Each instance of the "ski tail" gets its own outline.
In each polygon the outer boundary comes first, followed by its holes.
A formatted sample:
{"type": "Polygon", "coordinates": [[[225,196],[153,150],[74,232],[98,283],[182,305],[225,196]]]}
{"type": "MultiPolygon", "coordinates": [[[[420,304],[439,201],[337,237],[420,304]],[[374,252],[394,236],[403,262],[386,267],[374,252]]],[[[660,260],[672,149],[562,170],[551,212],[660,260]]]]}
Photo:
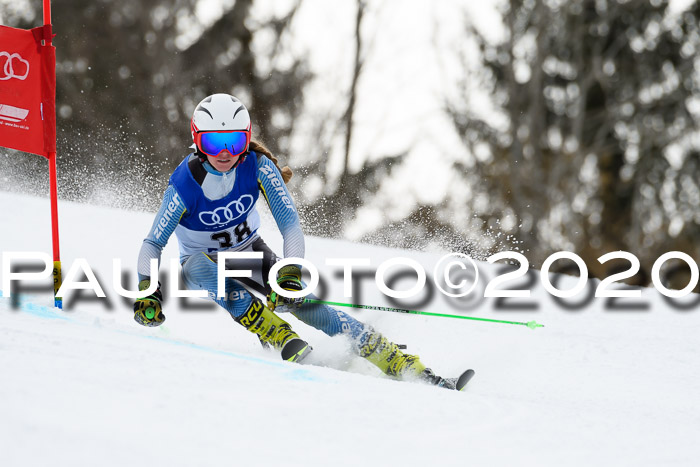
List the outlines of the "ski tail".
{"type": "Polygon", "coordinates": [[[467,384],[473,377],[475,374],[475,370],[469,369],[462,373],[458,378],[455,385],[455,389],[459,391],[463,391],[467,384]]]}

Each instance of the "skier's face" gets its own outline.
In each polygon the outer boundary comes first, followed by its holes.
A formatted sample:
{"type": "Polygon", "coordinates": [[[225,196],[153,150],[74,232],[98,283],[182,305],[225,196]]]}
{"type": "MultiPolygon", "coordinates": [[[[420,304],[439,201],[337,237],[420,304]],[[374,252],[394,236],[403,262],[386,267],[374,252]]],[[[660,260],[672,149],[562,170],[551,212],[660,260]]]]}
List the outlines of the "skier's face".
{"type": "Polygon", "coordinates": [[[235,164],[238,160],[240,156],[231,156],[229,152],[223,150],[218,157],[207,156],[208,162],[218,171],[222,172],[226,172],[232,169],[235,164]]]}

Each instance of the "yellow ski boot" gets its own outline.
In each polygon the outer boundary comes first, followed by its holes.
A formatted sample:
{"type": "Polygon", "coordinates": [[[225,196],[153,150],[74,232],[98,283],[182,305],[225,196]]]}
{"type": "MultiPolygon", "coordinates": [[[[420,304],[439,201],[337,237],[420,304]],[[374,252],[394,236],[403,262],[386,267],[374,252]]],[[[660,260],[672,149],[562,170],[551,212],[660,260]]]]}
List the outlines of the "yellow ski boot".
{"type": "Polygon", "coordinates": [[[422,363],[417,355],[404,354],[396,343],[391,342],[374,329],[370,328],[359,337],[357,347],[359,354],[375,365],[386,374],[404,380],[420,380],[436,386],[448,389],[458,389],[458,380],[463,379],[460,389],[468,382],[473,372],[467,377],[453,378],[445,378],[435,375],[433,371],[422,363]]]}
{"type": "Polygon", "coordinates": [[[359,354],[375,365],[387,375],[404,379],[419,378],[426,369],[425,365],[421,362],[418,356],[414,355],[404,354],[400,349],[398,345],[390,341],[380,334],[372,329],[360,335],[358,348],[359,354]]]}
{"type": "Polygon", "coordinates": [[[240,324],[251,332],[257,335],[262,343],[267,344],[281,351],[281,356],[283,360],[293,362],[301,362],[311,352],[312,348],[309,344],[300,338],[297,333],[292,330],[290,325],[271,311],[258,299],[253,299],[248,309],[242,315],[235,319],[240,324]]]}

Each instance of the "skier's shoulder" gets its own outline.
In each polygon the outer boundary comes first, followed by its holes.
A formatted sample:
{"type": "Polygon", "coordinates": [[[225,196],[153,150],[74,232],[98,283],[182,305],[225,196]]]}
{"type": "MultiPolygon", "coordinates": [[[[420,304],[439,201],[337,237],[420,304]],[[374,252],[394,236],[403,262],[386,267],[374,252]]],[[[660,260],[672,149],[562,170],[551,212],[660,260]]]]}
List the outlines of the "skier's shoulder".
{"type": "Polygon", "coordinates": [[[170,178],[170,183],[176,186],[182,186],[193,181],[201,186],[206,176],[206,171],[200,160],[195,153],[190,153],[183,159],[173,172],[170,178]]]}
{"type": "Polygon", "coordinates": [[[259,180],[266,179],[274,184],[274,186],[281,186],[283,178],[279,168],[270,158],[263,154],[255,153],[257,157],[257,175],[259,180]]]}
{"type": "Polygon", "coordinates": [[[272,161],[265,153],[261,152],[255,151],[251,149],[249,152],[249,158],[254,161],[258,169],[262,167],[267,166],[271,164],[274,165],[272,161]]]}
{"type": "Polygon", "coordinates": [[[173,172],[169,179],[169,185],[179,196],[187,208],[187,212],[191,210],[195,204],[196,198],[201,190],[198,190],[202,184],[206,175],[206,171],[202,166],[201,162],[195,154],[191,153],[185,157],[173,172]]]}

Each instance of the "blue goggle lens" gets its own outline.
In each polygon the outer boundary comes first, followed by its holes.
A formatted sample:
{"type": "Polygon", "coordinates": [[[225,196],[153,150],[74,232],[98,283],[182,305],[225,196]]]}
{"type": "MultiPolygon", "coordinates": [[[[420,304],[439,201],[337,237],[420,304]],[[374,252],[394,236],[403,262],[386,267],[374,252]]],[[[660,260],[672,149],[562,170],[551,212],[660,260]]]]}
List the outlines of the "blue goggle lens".
{"type": "Polygon", "coordinates": [[[234,132],[207,132],[201,134],[201,150],[208,155],[218,155],[221,151],[226,150],[230,151],[233,156],[237,155],[245,151],[247,142],[247,133],[240,131],[234,132]]]}

